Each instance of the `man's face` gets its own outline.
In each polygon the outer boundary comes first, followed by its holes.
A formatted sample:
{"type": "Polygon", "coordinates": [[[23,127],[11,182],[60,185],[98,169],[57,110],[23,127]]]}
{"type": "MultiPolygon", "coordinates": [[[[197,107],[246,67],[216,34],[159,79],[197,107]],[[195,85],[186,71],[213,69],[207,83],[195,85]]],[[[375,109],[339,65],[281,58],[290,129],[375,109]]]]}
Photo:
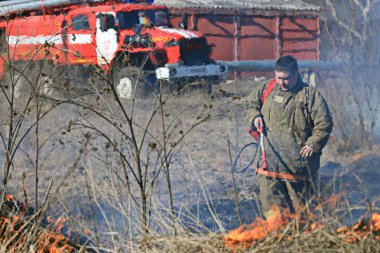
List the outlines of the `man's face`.
{"type": "Polygon", "coordinates": [[[283,91],[287,91],[291,90],[296,86],[298,79],[298,73],[290,73],[286,71],[275,71],[275,77],[278,85],[280,85],[280,86],[283,91]]]}

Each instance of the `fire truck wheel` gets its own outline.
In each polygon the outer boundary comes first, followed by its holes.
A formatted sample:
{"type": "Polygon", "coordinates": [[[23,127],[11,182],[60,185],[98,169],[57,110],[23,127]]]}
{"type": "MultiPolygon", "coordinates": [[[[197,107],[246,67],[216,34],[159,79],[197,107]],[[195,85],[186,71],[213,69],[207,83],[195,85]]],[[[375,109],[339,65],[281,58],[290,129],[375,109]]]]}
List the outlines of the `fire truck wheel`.
{"type": "MultiPolygon", "coordinates": [[[[34,95],[32,94],[33,88],[31,82],[31,81],[19,75],[16,75],[14,79],[14,84],[15,82],[14,89],[14,97],[17,98],[24,98],[34,95]]],[[[38,82],[38,86],[35,88],[38,89],[39,95],[50,96],[53,94],[53,80],[47,76],[44,76],[39,78],[38,82]]]]}
{"type": "Polygon", "coordinates": [[[26,92],[30,90],[31,90],[29,84],[31,80],[27,78],[27,73],[28,69],[26,65],[27,64],[22,64],[18,62],[15,62],[13,66],[14,67],[10,69],[5,73],[3,82],[9,97],[10,97],[12,92],[13,92],[14,97],[17,99],[21,97],[21,96],[25,96],[25,99],[29,92],[26,92]]]}
{"type": "Polygon", "coordinates": [[[20,98],[23,92],[23,84],[22,77],[19,76],[21,75],[15,75],[13,80],[12,82],[9,78],[8,80],[10,85],[13,85],[14,89],[14,97],[16,98],[20,98]]]}
{"type": "Polygon", "coordinates": [[[56,82],[53,74],[54,72],[52,68],[48,63],[38,63],[28,64],[20,63],[16,63],[13,72],[13,80],[12,82],[8,73],[7,82],[10,88],[13,86],[14,92],[14,97],[18,99],[26,99],[33,98],[30,96],[36,96],[37,94],[47,96],[51,96],[54,90],[54,86],[56,82]],[[42,65],[35,66],[38,64],[44,64],[42,65]]]}
{"type": "Polygon", "coordinates": [[[27,99],[31,96],[32,92],[31,80],[27,78],[20,74],[14,73],[13,79],[12,81],[9,77],[7,80],[8,85],[9,83],[9,87],[11,87],[13,86],[14,97],[17,99],[21,99],[23,98],[27,99]]]}
{"type": "Polygon", "coordinates": [[[132,81],[130,78],[126,77],[125,78],[121,78],[116,88],[117,88],[118,95],[122,98],[127,99],[131,99],[133,96],[133,86],[132,81]]]}
{"type": "Polygon", "coordinates": [[[114,84],[117,92],[120,98],[127,99],[131,99],[135,97],[139,98],[144,97],[147,92],[146,89],[146,84],[144,81],[144,73],[140,73],[141,69],[129,66],[122,69],[115,74],[114,80],[114,84]]]}

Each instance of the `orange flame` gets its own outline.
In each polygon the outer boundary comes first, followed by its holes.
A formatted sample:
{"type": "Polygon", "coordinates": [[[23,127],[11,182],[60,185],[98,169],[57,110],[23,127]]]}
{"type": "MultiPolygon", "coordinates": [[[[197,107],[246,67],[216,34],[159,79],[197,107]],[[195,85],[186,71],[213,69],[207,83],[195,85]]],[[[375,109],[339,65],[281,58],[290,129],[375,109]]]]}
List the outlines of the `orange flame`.
{"type": "Polygon", "coordinates": [[[376,213],[373,213],[370,219],[361,219],[350,228],[346,227],[339,228],[336,232],[338,233],[340,238],[347,242],[354,242],[360,239],[364,239],[368,237],[370,234],[374,234],[376,240],[380,240],[380,214],[376,213]]]}
{"type": "Polygon", "coordinates": [[[262,240],[271,235],[277,233],[285,228],[285,226],[289,223],[291,219],[290,217],[295,216],[290,214],[289,210],[285,209],[281,209],[281,211],[279,207],[273,207],[271,210],[269,215],[266,220],[260,218],[256,218],[252,224],[248,225],[245,224],[236,229],[229,232],[225,238],[225,245],[231,248],[236,247],[247,248],[252,246],[254,242],[262,240]]]}
{"type": "MultiPolygon", "coordinates": [[[[47,217],[46,220],[51,226],[47,229],[42,227],[36,226],[33,221],[24,219],[23,214],[27,208],[26,206],[17,202],[13,195],[9,194],[5,194],[4,211],[0,215],[0,243],[9,253],[17,252],[21,252],[25,251],[26,244],[30,245],[31,252],[42,253],[61,253],[76,252],[79,248],[79,246],[69,241],[61,232],[64,224],[68,222],[69,218],[59,218],[54,221],[51,217],[47,217]],[[14,207],[18,207],[16,211],[14,207]]],[[[71,228],[67,228],[69,237],[71,233],[71,228]]]]}
{"type": "MultiPolygon", "coordinates": [[[[73,252],[80,248],[68,240],[64,235],[60,233],[64,224],[69,220],[66,218],[60,218],[56,220],[51,219],[51,217],[47,217],[47,221],[54,228],[48,229],[36,226],[29,220],[24,220],[23,215],[27,208],[25,205],[18,203],[12,194],[5,194],[4,210],[7,210],[0,214],[0,244],[8,250],[6,251],[11,253],[16,252],[21,252],[25,251],[26,244],[30,245],[30,250],[39,253],[62,253],[73,252]],[[14,207],[18,207],[16,211],[14,207]]],[[[71,232],[70,228],[68,232],[70,237],[71,232]]]]}
{"type": "MultiPolygon", "coordinates": [[[[8,218],[0,215],[0,242],[2,245],[9,244],[6,252],[21,252],[24,247],[25,243],[28,242],[30,234],[27,232],[28,226],[23,228],[24,223],[21,217],[17,215],[13,215],[12,217],[8,218]],[[9,242],[9,240],[14,240],[9,242]]],[[[57,232],[51,231],[44,229],[42,229],[36,233],[36,239],[34,243],[37,253],[60,253],[75,252],[75,246],[68,241],[65,236],[57,232]]],[[[61,229],[62,225],[65,220],[59,219],[56,223],[57,227],[57,231],[61,229]]]]}
{"type": "MultiPolygon", "coordinates": [[[[271,210],[269,215],[266,220],[259,217],[256,218],[252,224],[248,225],[244,224],[236,229],[229,232],[224,238],[225,246],[236,249],[243,248],[248,248],[254,245],[254,243],[264,240],[267,236],[274,236],[278,238],[283,235],[285,230],[289,225],[292,220],[298,221],[298,224],[307,225],[302,227],[302,233],[306,234],[312,231],[324,228],[326,226],[313,221],[313,215],[309,215],[310,220],[301,220],[299,215],[291,214],[289,210],[285,209],[281,209],[278,207],[273,207],[271,210]]],[[[373,234],[376,240],[380,240],[380,214],[374,212],[370,219],[361,219],[351,227],[342,227],[336,230],[338,237],[345,241],[350,243],[355,242],[361,239],[366,239],[369,235],[373,234]]],[[[292,240],[292,232],[290,229],[286,234],[288,235],[287,239],[292,240]]],[[[333,206],[337,202],[336,198],[332,198],[333,206]]]]}

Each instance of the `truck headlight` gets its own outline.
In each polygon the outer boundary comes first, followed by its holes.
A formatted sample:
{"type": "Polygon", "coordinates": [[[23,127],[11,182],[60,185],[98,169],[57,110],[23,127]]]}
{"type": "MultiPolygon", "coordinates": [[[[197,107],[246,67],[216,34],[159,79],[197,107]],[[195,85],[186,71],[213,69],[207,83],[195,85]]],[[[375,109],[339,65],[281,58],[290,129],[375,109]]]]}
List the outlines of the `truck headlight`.
{"type": "Polygon", "coordinates": [[[219,68],[220,72],[225,72],[226,71],[226,67],[224,65],[220,65],[219,68]]]}

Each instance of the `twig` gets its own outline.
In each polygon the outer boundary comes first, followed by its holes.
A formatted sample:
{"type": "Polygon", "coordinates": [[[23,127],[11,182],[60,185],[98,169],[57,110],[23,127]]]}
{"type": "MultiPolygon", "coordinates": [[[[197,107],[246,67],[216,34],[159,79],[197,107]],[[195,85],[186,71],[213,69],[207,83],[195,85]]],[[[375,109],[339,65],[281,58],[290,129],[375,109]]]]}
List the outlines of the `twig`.
{"type": "Polygon", "coordinates": [[[235,180],[233,164],[232,160],[231,149],[231,145],[228,134],[226,137],[228,145],[229,156],[230,164],[230,170],[232,179],[233,187],[234,198],[235,202],[235,206],[237,214],[238,219],[241,225],[243,224],[240,213],[239,204],[236,187],[236,183],[235,180]]]}
{"type": "MultiPolygon", "coordinates": [[[[44,198],[41,206],[44,206],[50,193],[50,192],[54,179],[52,179],[49,184],[47,191],[47,192],[44,198]]],[[[36,210],[37,212],[37,209],[36,210]]]]}

